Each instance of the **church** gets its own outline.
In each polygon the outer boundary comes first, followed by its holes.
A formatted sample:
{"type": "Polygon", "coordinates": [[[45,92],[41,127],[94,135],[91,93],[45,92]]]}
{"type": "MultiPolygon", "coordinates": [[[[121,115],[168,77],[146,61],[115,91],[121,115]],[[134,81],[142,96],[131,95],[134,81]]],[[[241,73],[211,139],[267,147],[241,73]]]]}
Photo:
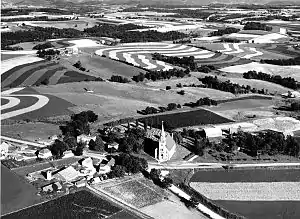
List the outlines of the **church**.
{"type": "Polygon", "coordinates": [[[153,157],[160,162],[162,162],[170,160],[174,154],[176,150],[176,144],[173,138],[173,134],[171,135],[167,132],[164,131],[163,123],[162,121],[162,126],[161,130],[153,128],[147,131],[146,134],[145,145],[144,149],[146,153],[147,153],[153,157]]]}

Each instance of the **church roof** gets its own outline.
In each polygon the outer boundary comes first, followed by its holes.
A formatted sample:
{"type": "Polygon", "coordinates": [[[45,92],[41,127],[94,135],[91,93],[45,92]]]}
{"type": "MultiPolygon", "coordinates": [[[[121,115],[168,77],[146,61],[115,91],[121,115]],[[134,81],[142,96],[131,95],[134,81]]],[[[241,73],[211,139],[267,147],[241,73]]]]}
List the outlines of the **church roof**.
{"type": "MultiPolygon", "coordinates": [[[[153,128],[149,130],[146,133],[146,137],[156,142],[158,142],[160,139],[162,132],[160,129],[153,128]]],[[[169,133],[164,131],[166,138],[166,146],[168,150],[171,150],[173,148],[174,144],[176,144],[175,142],[169,133]]]]}
{"type": "Polygon", "coordinates": [[[169,133],[167,134],[166,135],[166,146],[168,150],[171,150],[175,144],[176,144],[174,140],[170,135],[169,133]]]}

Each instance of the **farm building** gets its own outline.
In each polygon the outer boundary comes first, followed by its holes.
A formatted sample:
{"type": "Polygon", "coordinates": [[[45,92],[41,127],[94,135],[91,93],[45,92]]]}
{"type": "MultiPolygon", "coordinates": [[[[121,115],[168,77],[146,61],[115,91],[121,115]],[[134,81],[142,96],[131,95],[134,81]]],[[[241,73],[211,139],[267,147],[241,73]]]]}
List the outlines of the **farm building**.
{"type": "Polygon", "coordinates": [[[71,166],[68,167],[60,171],[56,174],[55,173],[55,177],[56,177],[64,181],[65,181],[69,182],[74,180],[78,177],[82,175],[81,174],[71,166]]]}
{"type": "Polygon", "coordinates": [[[114,150],[118,150],[119,146],[120,145],[116,142],[111,142],[113,143],[108,143],[107,145],[107,149],[111,152],[114,150]]]}
{"type": "Polygon", "coordinates": [[[107,173],[111,171],[111,167],[115,165],[115,159],[113,158],[112,157],[109,161],[105,160],[104,160],[99,164],[98,169],[98,173],[103,174],[107,173]]]}
{"type": "Polygon", "coordinates": [[[9,144],[5,142],[2,142],[0,146],[1,159],[5,159],[6,158],[8,154],[9,144]]]}
{"type": "Polygon", "coordinates": [[[173,138],[169,133],[164,131],[163,122],[162,124],[162,128],[161,130],[155,129],[151,129],[146,132],[145,147],[145,152],[152,156],[160,162],[167,161],[171,159],[175,152],[176,148],[176,144],[173,138]]]}
{"type": "Polygon", "coordinates": [[[99,39],[100,43],[104,45],[118,45],[116,44],[120,43],[121,40],[116,38],[102,37],[100,38],[99,39]]]}
{"type": "Polygon", "coordinates": [[[80,180],[75,182],[74,183],[74,184],[77,188],[86,186],[86,181],[84,180],[80,180]]]}
{"type": "Polygon", "coordinates": [[[94,140],[94,141],[96,140],[96,136],[87,135],[83,134],[82,134],[78,136],[77,137],[77,143],[83,142],[81,143],[84,143],[87,147],[88,145],[90,141],[90,140],[94,140]]]}
{"type": "Polygon", "coordinates": [[[206,128],[202,128],[204,129],[200,130],[200,135],[201,133],[202,137],[207,138],[215,138],[222,137],[222,129],[217,127],[210,127],[206,128]]]}
{"type": "Polygon", "coordinates": [[[39,158],[43,158],[43,159],[51,157],[52,155],[51,151],[48,149],[46,148],[38,151],[38,156],[39,158]]]}
{"type": "Polygon", "coordinates": [[[66,150],[68,151],[63,152],[63,157],[61,158],[67,158],[75,156],[74,155],[72,151],[70,150],[66,150]]]}
{"type": "Polygon", "coordinates": [[[88,157],[89,158],[86,158],[83,160],[81,162],[82,167],[89,168],[91,169],[95,167],[93,167],[93,162],[92,158],[88,157]]]}

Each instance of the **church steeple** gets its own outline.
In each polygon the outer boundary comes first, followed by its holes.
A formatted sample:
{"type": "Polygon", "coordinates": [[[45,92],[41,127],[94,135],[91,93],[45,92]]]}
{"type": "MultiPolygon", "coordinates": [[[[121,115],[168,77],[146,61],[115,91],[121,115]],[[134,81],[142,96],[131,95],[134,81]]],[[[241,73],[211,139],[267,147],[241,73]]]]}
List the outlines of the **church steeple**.
{"type": "Polygon", "coordinates": [[[163,124],[163,120],[162,123],[161,134],[161,138],[162,136],[165,137],[164,127],[163,124]]]}

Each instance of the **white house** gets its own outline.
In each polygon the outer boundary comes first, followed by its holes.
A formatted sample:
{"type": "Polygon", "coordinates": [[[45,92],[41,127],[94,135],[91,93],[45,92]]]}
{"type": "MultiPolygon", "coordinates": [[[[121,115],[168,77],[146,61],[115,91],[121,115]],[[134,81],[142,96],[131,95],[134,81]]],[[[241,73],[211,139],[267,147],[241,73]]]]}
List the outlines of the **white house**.
{"type": "Polygon", "coordinates": [[[0,152],[1,158],[0,159],[5,159],[6,158],[8,154],[9,144],[5,142],[2,142],[0,146],[0,152]]]}
{"type": "Polygon", "coordinates": [[[51,151],[49,149],[45,148],[46,149],[40,149],[42,150],[38,151],[38,158],[43,158],[43,159],[51,157],[52,155],[51,151]]]}
{"type": "Polygon", "coordinates": [[[69,182],[74,180],[78,177],[81,176],[80,172],[78,172],[78,171],[73,168],[75,167],[70,166],[60,171],[56,174],[54,175],[57,177],[62,180],[69,182]]]}
{"type": "Polygon", "coordinates": [[[78,136],[77,137],[77,143],[83,142],[87,147],[88,145],[90,141],[90,140],[94,140],[94,141],[96,140],[96,136],[87,135],[83,134],[82,134],[78,136]]]}
{"type": "Polygon", "coordinates": [[[85,158],[81,163],[82,167],[89,168],[90,169],[94,168],[93,163],[93,161],[91,157],[87,157],[89,158],[85,158]]]}

